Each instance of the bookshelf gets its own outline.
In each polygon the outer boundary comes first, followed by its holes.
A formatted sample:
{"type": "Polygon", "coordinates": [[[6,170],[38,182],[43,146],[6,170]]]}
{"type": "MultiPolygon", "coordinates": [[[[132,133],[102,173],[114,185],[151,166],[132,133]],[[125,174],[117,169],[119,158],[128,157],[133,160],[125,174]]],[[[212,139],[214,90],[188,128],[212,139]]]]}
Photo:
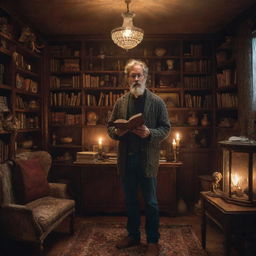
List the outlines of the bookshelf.
{"type": "Polygon", "coordinates": [[[140,59],[146,62],[149,67],[149,73],[147,84],[149,89],[163,98],[167,106],[172,127],[172,131],[168,139],[162,143],[162,151],[168,158],[172,160],[171,142],[177,132],[181,135],[182,140],[180,157],[182,162],[190,159],[185,172],[189,172],[186,181],[193,182],[196,178],[190,168],[197,172],[201,173],[208,169],[214,145],[214,129],[215,123],[214,106],[214,62],[213,39],[206,36],[193,38],[194,37],[185,37],[147,38],[136,48],[127,52],[115,46],[111,41],[104,38],[89,38],[78,40],[72,40],[68,38],[51,40],[48,47],[49,75],[49,120],[48,131],[50,140],[48,147],[57,162],[74,162],[77,151],[92,151],[97,149],[99,137],[103,138],[103,152],[117,152],[117,144],[108,137],[106,129],[106,124],[116,99],[128,91],[128,86],[125,84],[123,70],[128,59],[133,58],[140,59]],[[71,137],[73,142],[67,143],[61,142],[64,137],[71,137]],[[203,161],[196,158],[203,154],[203,161]],[[198,121],[192,123],[193,118],[198,121]],[[69,65],[75,69],[69,69],[69,65]]]}
{"type": "Polygon", "coordinates": [[[41,148],[43,143],[42,136],[42,101],[41,97],[42,93],[41,89],[42,73],[42,55],[34,52],[25,45],[19,42],[18,39],[21,33],[22,29],[25,25],[20,21],[14,17],[10,16],[5,10],[0,9],[0,96],[0,147],[1,151],[0,162],[4,162],[16,153],[29,150],[37,150],[41,148]],[[15,127],[12,126],[15,122],[15,127]]]}
{"type": "Polygon", "coordinates": [[[216,51],[216,115],[216,133],[217,141],[228,139],[230,136],[239,135],[238,118],[238,88],[237,81],[236,62],[234,54],[233,43],[233,37],[229,35],[225,35],[217,42],[216,51]]]}

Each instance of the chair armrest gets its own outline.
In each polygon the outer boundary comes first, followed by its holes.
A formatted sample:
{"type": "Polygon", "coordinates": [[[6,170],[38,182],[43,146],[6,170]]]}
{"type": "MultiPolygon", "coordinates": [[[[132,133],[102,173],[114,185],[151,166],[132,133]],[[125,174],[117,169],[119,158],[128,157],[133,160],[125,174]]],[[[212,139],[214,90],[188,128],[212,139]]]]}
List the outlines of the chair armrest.
{"type": "Polygon", "coordinates": [[[3,205],[0,209],[0,224],[2,229],[5,230],[6,234],[18,239],[19,240],[26,240],[35,241],[39,235],[43,232],[39,225],[36,222],[33,216],[33,211],[24,205],[13,204],[9,204],[7,205],[3,205]]]}
{"type": "Polygon", "coordinates": [[[70,197],[68,191],[68,187],[67,184],[57,183],[49,183],[50,191],[49,190],[49,195],[53,197],[60,198],[68,199],[72,197],[70,197]]]}

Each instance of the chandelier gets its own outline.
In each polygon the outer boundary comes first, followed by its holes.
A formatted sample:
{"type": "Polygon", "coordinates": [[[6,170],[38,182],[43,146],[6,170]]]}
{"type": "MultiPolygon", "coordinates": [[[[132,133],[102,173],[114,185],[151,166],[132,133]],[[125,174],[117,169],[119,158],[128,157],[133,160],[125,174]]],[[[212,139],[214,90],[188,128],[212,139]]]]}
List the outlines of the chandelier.
{"type": "Polygon", "coordinates": [[[143,38],[144,32],[143,30],[137,27],[133,26],[133,18],[135,15],[134,13],[129,11],[129,5],[131,1],[132,0],[125,0],[125,2],[127,6],[127,11],[124,13],[122,13],[123,21],[122,27],[120,27],[116,28],[111,31],[111,37],[115,44],[116,44],[120,47],[127,50],[131,49],[135,47],[141,42],[143,38]]]}

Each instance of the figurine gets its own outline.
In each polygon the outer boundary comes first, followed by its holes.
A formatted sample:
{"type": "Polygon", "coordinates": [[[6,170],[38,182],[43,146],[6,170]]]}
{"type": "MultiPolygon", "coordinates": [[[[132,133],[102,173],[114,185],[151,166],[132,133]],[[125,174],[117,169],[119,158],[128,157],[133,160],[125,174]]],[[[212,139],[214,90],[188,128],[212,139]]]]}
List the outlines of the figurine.
{"type": "Polygon", "coordinates": [[[211,189],[211,191],[209,191],[209,196],[216,197],[222,197],[223,195],[223,191],[221,191],[219,182],[220,182],[222,178],[222,174],[221,173],[216,171],[212,175],[213,179],[211,189]]]}
{"type": "Polygon", "coordinates": [[[36,40],[36,35],[34,34],[30,28],[31,27],[25,26],[27,27],[23,27],[22,30],[21,34],[18,40],[19,42],[23,43],[27,46],[34,52],[40,53],[40,51],[39,49],[44,47],[43,45],[41,46],[37,45],[36,40]]]}
{"type": "Polygon", "coordinates": [[[165,61],[167,62],[166,63],[169,71],[174,69],[174,60],[170,59],[169,59],[165,61]]]}
{"type": "Polygon", "coordinates": [[[15,131],[19,129],[21,124],[20,125],[20,121],[13,115],[11,114],[7,116],[3,123],[3,128],[7,131],[15,131]]]}
{"type": "Polygon", "coordinates": [[[213,176],[212,189],[213,192],[219,192],[220,188],[220,184],[219,183],[222,178],[222,174],[219,172],[215,172],[211,175],[213,176]]]}

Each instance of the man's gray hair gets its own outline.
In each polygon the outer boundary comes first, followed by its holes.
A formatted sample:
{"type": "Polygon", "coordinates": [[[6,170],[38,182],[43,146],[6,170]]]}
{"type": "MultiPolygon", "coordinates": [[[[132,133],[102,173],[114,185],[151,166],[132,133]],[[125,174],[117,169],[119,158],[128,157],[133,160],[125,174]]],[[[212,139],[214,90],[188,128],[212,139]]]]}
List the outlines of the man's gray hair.
{"type": "Polygon", "coordinates": [[[136,65],[138,65],[142,67],[143,71],[143,74],[146,78],[148,74],[148,68],[145,62],[138,60],[134,59],[130,59],[127,63],[125,67],[124,71],[126,75],[130,75],[129,74],[133,66],[134,67],[136,65]]]}

